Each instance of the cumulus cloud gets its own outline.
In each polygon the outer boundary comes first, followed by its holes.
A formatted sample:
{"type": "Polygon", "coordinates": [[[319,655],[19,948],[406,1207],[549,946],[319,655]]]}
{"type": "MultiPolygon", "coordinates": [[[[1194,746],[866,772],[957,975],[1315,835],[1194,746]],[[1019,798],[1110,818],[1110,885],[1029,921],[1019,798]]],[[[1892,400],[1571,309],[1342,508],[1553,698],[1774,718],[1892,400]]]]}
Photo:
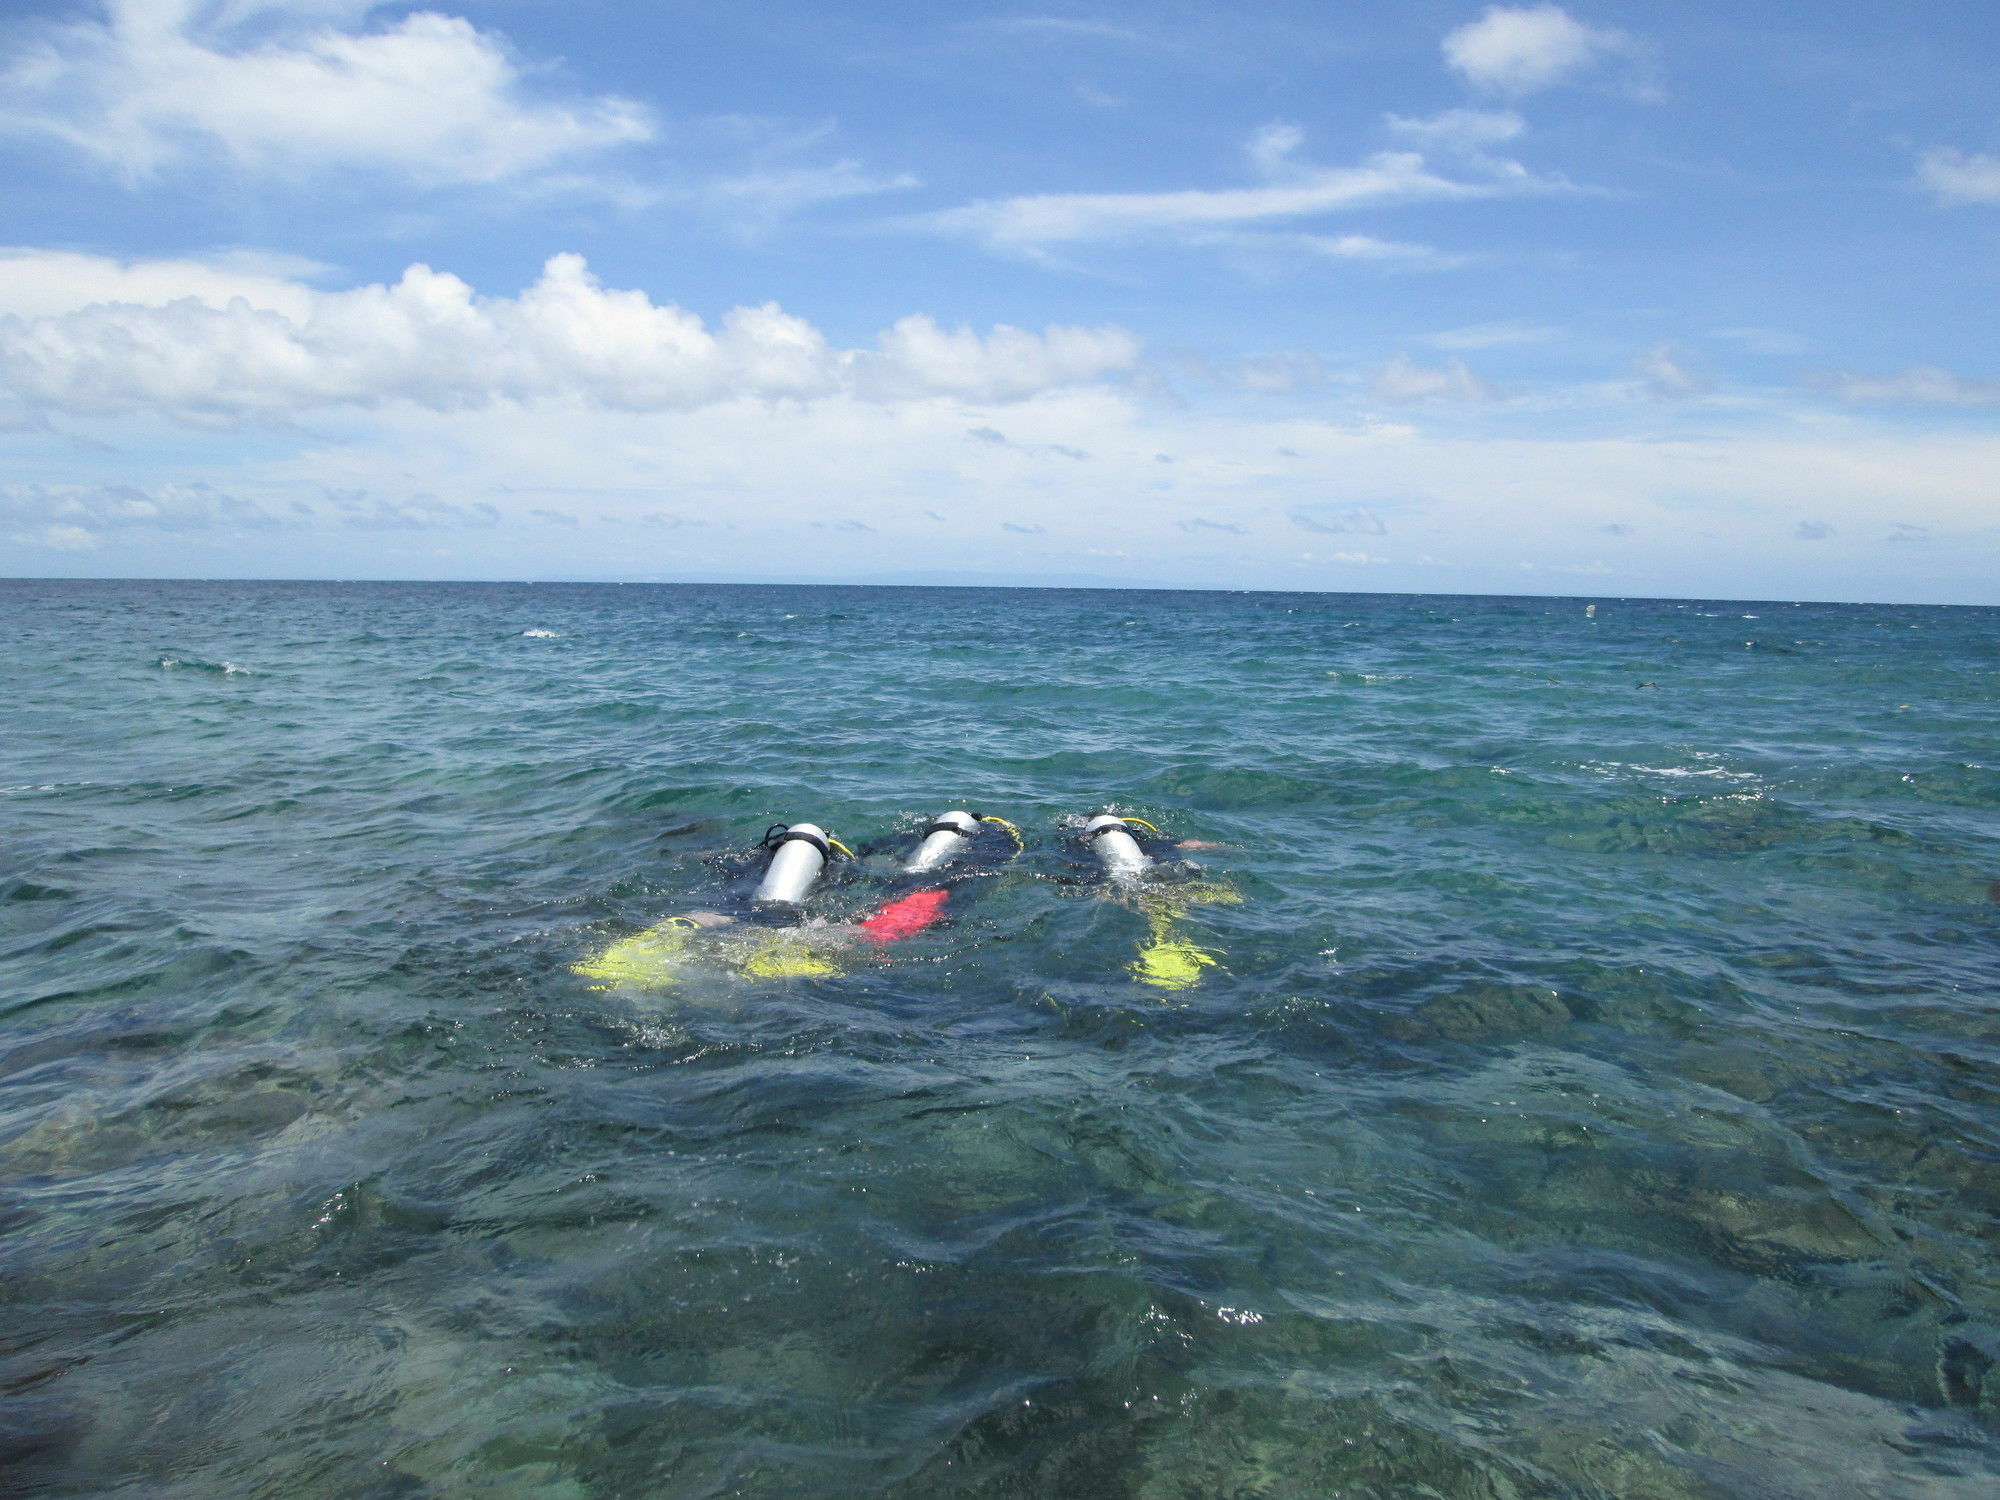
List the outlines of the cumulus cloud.
{"type": "Polygon", "coordinates": [[[1970,379],[1934,365],[1916,365],[1886,376],[1872,376],[1839,370],[1812,377],[1811,383],[1843,400],[1859,404],[1982,406],[2000,405],[2000,381],[1970,379]]]}
{"type": "Polygon", "coordinates": [[[1545,89],[1619,49],[1625,40],[1617,32],[1592,28],[1576,21],[1555,4],[1526,7],[1489,6],[1480,19],[1451,31],[1442,44],[1447,63],[1475,87],[1519,96],[1545,89]]]}
{"type": "Polygon", "coordinates": [[[1039,334],[1002,325],[983,336],[966,327],[948,331],[926,315],[904,317],[878,337],[878,350],[842,355],[855,389],[883,400],[944,395],[975,401],[1020,400],[1047,389],[1084,382],[1135,366],[1141,346],[1134,336],[1117,327],[1081,328],[1052,325],[1039,334]]]}
{"type": "Polygon", "coordinates": [[[187,298],[220,310],[238,298],[300,318],[308,314],[313,293],[303,279],[323,274],[326,269],[302,258],[237,252],[199,259],[186,258],[125,262],[97,255],[20,247],[0,249],[0,314],[29,318],[62,314],[100,303],[163,303],[187,298]]]}
{"type": "Polygon", "coordinates": [[[1918,160],[1918,182],[1944,203],[1956,205],[1975,204],[2000,204],[2000,156],[1964,153],[1950,148],[1937,148],[1924,153],[1918,160]]]}
{"type": "MultiPolygon", "coordinates": [[[[1621,571],[1620,593],[1695,593],[1733,577],[1740,592],[1804,597],[1896,521],[1930,526],[1929,541],[1876,548],[1912,570],[1877,574],[1890,593],[1922,575],[1937,597],[1990,598],[1995,566],[1991,475],[2000,467],[2000,438],[1984,423],[1843,425],[1792,409],[1677,433],[1650,414],[1555,434],[1372,415],[1159,402],[1129,386],[1078,386],[992,410],[939,400],[894,405],[843,394],[808,403],[737,401],[681,413],[498,405],[439,415],[396,410],[252,444],[180,444],[74,458],[118,473],[117,483],[205,480],[284,519],[296,497],[319,517],[292,528],[174,537],[134,529],[102,538],[156,574],[410,576],[415,572],[528,576],[693,572],[833,576],[864,548],[869,568],[935,566],[939,551],[997,545],[1011,556],[1130,552],[1120,577],[1240,586],[1311,584],[1297,568],[1336,569],[1333,550],[1391,556],[1389,588],[1521,588],[1515,562],[1538,561],[1547,587],[1560,588],[1555,566],[1604,560],[1621,571]],[[434,495],[451,504],[491,503],[501,523],[396,533],[349,527],[326,488],[356,497],[434,495]],[[1092,463],[1032,458],[966,434],[985,424],[1013,439],[1094,449],[1092,463]],[[1246,525],[1247,536],[1181,532],[1179,522],[1197,516],[1246,525]],[[528,507],[554,506],[583,518],[577,530],[531,520],[528,507]],[[1801,517],[1836,526],[1838,537],[1817,544],[1791,536],[1801,517]],[[812,529],[848,517],[877,527],[874,535],[812,529]],[[1285,519],[1291,511],[1345,532],[1318,534],[1285,519]],[[711,523],[684,527],[641,519],[656,513],[711,523]],[[1046,525],[1048,534],[1002,532],[1002,523],[1046,525]]],[[[65,555],[16,547],[22,569],[58,571],[65,555]]]]}
{"type": "Polygon", "coordinates": [[[153,486],[13,486],[0,488],[0,525],[12,541],[67,551],[86,550],[98,546],[102,533],[137,530],[183,534],[213,531],[273,531],[299,526],[312,512],[300,503],[274,509],[201,484],[153,486]]]}
{"type": "MultiPolygon", "coordinates": [[[[310,503],[298,497],[283,503],[263,503],[200,483],[141,486],[20,486],[0,488],[0,526],[11,541],[73,551],[95,548],[109,535],[133,533],[180,536],[208,533],[235,535],[311,532],[404,532],[498,527],[504,516],[492,503],[448,501],[435,494],[386,495],[365,490],[323,491],[310,503]]],[[[569,513],[536,508],[522,514],[543,523],[577,527],[578,519],[569,513]]]]}
{"type": "Polygon", "coordinates": [[[372,30],[359,30],[378,3],[261,3],[255,0],[104,0],[101,16],[55,29],[6,67],[0,126],[53,136],[136,179],[193,154],[214,154],[272,174],[331,168],[382,169],[425,183],[498,181],[537,171],[565,158],[651,137],[654,125],[641,105],[611,96],[557,103],[533,98],[506,44],[463,19],[420,10],[372,30]]]}
{"type": "Polygon", "coordinates": [[[1403,355],[1398,355],[1374,375],[1370,383],[1371,390],[1381,399],[1401,403],[1440,402],[1490,402],[1498,399],[1499,393],[1491,383],[1469,370],[1462,360],[1452,359],[1440,366],[1422,366],[1403,355]]]}
{"type": "Polygon", "coordinates": [[[193,423],[284,420],[312,410],[404,404],[438,411],[505,402],[558,402],[630,411],[684,410],[739,398],[810,399],[843,393],[878,402],[947,397],[971,401],[1009,401],[1129,369],[1138,361],[1139,341],[1118,328],[1050,327],[1039,333],[1002,326],[982,334],[912,314],[882,333],[873,349],[838,350],[813,325],[770,304],[731,310],[713,330],[692,311],[652,302],[642,291],[604,289],[577,255],[558,255],[517,298],[482,298],[458,277],[414,265],[395,283],[329,293],[295,285],[259,306],[254,285],[221,306],[193,294],[156,304],[99,303],[43,317],[0,316],[0,393],[25,411],[90,416],[154,413],[193,423]]]}
{"type": "Polygon", "coordinates": [[[50,525],[29,532],[12,534],[10,539],[26,544],[43,546],[55,551],[83,551],[95,548],[98,544],[97,536],[84,528],[67,525],[50,525]]]}
{"type": "MultiPolygon", "coordinates": [[[[395,498],[365,494],[331,496],[339,525],[358,531],[427,531],[499,526],[502,518],[498,509],[488,502],[454,503],[429,493],[395,498]]],[[[530,512],[540,517],[548,512],[530,512]]]]}
{"type": "MultiPolygon", "coordinates": [[[[1302,158],[1303,133],[1295,127],[1276,122],[1254,134],[1246,151],[1260,182],[1248,187],[1157,192],[1044,194],[980,201],[922,219],[925,226],[974,238],[995,249],[1034,254],[1061,245],[1152,237],[1212,240],[1244,227],[1284,222],[1350,209],[1423,201],[1459,200],[1562,190],[1564,183],[1535,177],[1517,163],[1483,163],[1473,175],[1452,177],[1433,170],[1419,151],[1381,152],[1352,167],[1321,167],[1302,158]]],[[[1331,253],[1368,258],[1390,257],[1422,249],[1354,237],[1330,242],[1331,253]]]]}

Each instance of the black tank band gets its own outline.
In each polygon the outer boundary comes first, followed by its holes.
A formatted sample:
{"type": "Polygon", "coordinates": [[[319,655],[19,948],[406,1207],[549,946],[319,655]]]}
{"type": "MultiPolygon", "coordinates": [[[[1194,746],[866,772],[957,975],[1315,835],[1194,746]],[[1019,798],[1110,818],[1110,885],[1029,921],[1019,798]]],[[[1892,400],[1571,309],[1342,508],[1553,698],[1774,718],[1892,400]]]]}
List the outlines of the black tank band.
{"type": "Polygon", "coordinates": [[[823,859],[831,861],[833,853],[828,841],[817,834],[796,829],[787,829],[770,840],[769,846],[774,853],[786,843],[794,841],[805,842],[817,849],[823,859]]]}

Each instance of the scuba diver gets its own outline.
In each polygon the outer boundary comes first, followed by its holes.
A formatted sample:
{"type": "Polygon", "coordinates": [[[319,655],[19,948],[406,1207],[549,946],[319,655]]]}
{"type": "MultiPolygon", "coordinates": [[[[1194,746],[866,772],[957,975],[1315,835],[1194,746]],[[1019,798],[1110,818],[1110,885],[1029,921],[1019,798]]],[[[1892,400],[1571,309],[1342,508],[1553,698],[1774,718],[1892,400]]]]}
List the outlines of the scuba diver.
{"type": "MultiPolygon", "coordinates": [[[[572,970],[603,988],[666,989],[704,973],[763,979],[833,976],[945,921],[955,894],[980,877],[998,875],[1027,850],[1020,830],[1004,819],[957,810],[941,815],[923,829],[917,845],[893,867],[894,892],[857,919],[844,921],[809,915],[813,894],[826,884],[830,869],[882,863],[884,845],[865,846],[859,855],[816,823],[774,824],[755,848],[764,861],[755,888],[735,914],[707,908],[674,915],[605,949],[572,970]]],[[[1146,921],[1146,935],[1125,972],[1156,990],[1183,991],[1197,987],[1220,962],[1218,951],[1201,946],[1180,925],[1199,906],[1237,904],[1243,899],[1231,886],[1205,878],[1200,866],[1178,856],[1184,851],[1222,848],[1213,842],[1169,839],[1146,819],[1106,812],[1074,822],[1073,855],[1089,874],[1050,876],[1066,885],[1087,881],[1146,921]]]]}
{"type": "Polygon", "coordinates": [[[1110,898],[1137,912],[1147,923],[1147,935],[1126,970],[1140,983],[1163,990],[1184,991],[1200,985],[1209,970],[1219,967],[1219,953],[1196,943],[1176,924],[1198,906],[1240,904],[1243,896],[1227,884],[1203,879],[1200,865],[1167,856],[1178,851],[1219,849],[1224,846],[1206,840],[1170,840],[1154,825],[1141,818],[1105,813],[1087,818],[1075,837],[1101,869],[1110,898]],[[1142,842],[1133,825],[1153,836],[1142,842]]]}
{"type": "Polygon", "coordinates": [[[605,989],[620,986],[654,989],[676,986],[697,969],[719,970],[750,978],[823,977],[835,974],[870,947],[879,948],[914,937],[943,921],[954,891],[976,877],[996,874],[1026,848],[1018,829],[1005,819],[955,810],[933,820],[894,872],[898,891],[857,921],[836,922],[807,916],[808,901],[835,861],[852,864],[878,859],[879,849],[867,846],[859,856],[816,823],[773,824],[756,848],[769,853],[760,878],[741,915],[706,909],[669,917],[573,968],[605,989]]]}

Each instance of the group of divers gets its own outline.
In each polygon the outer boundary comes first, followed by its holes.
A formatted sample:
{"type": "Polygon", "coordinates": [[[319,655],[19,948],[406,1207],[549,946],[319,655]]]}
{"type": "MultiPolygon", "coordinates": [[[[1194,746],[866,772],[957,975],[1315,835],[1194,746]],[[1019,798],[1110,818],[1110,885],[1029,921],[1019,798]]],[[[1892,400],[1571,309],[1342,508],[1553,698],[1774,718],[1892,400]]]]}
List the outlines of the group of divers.
{"type": "MultiPolygon", "coordinates": [[[[773,825],[759,844],[742,883],[757,882],[736,913],[698,909],[667,918],[576,965],[574,971],[605,989],[661,990],[678,987],[698,975],[730,974],[754,980],[832,976],[890,945],[917,937],[947,921],[956,894],[981,877],[999,874],[1028,848],[1020,829],[1003,818],[955,809],[932,820],[894,866],[890,894],[857,920],[839,921],[815,914],[815,894],[833,864],[862,859],[819,825],[807,822],[773,825]]],[[[1235,904],[1242,899],[1231,887],[1203,878],[1200,867],[1178,857],[1182,850],[1220,847],[1194,840],[1172,841],[1145,819],[1105,812],[1073,824],[1078,861],[1105,894],[1143,917],[1146,932],[1126,970],[1138,982],[1163,990],[1190,990],[1219,964],[1216,954],[1193,941],[1177,924],[1196,905],[1235,904]]]]}

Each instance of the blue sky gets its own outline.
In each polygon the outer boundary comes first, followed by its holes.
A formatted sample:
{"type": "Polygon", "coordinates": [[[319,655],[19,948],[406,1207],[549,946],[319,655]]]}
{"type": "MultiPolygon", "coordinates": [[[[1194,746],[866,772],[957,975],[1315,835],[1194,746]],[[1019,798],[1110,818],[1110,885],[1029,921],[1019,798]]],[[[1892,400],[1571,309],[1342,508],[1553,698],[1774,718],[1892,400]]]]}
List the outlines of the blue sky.
{"type": "Polygon", "coordinates": [[[0,282],[0,572],[60,576],[1084,579],[1197,586],[2000,602],[2000,366],[1993,316],[2000,255],[2000,14],[1988,3],[1344,4],[1038,6],[467,0],[430,9],[362,0],[17,0],[0,23],[0,145],[10,186],[0,282]]]}

